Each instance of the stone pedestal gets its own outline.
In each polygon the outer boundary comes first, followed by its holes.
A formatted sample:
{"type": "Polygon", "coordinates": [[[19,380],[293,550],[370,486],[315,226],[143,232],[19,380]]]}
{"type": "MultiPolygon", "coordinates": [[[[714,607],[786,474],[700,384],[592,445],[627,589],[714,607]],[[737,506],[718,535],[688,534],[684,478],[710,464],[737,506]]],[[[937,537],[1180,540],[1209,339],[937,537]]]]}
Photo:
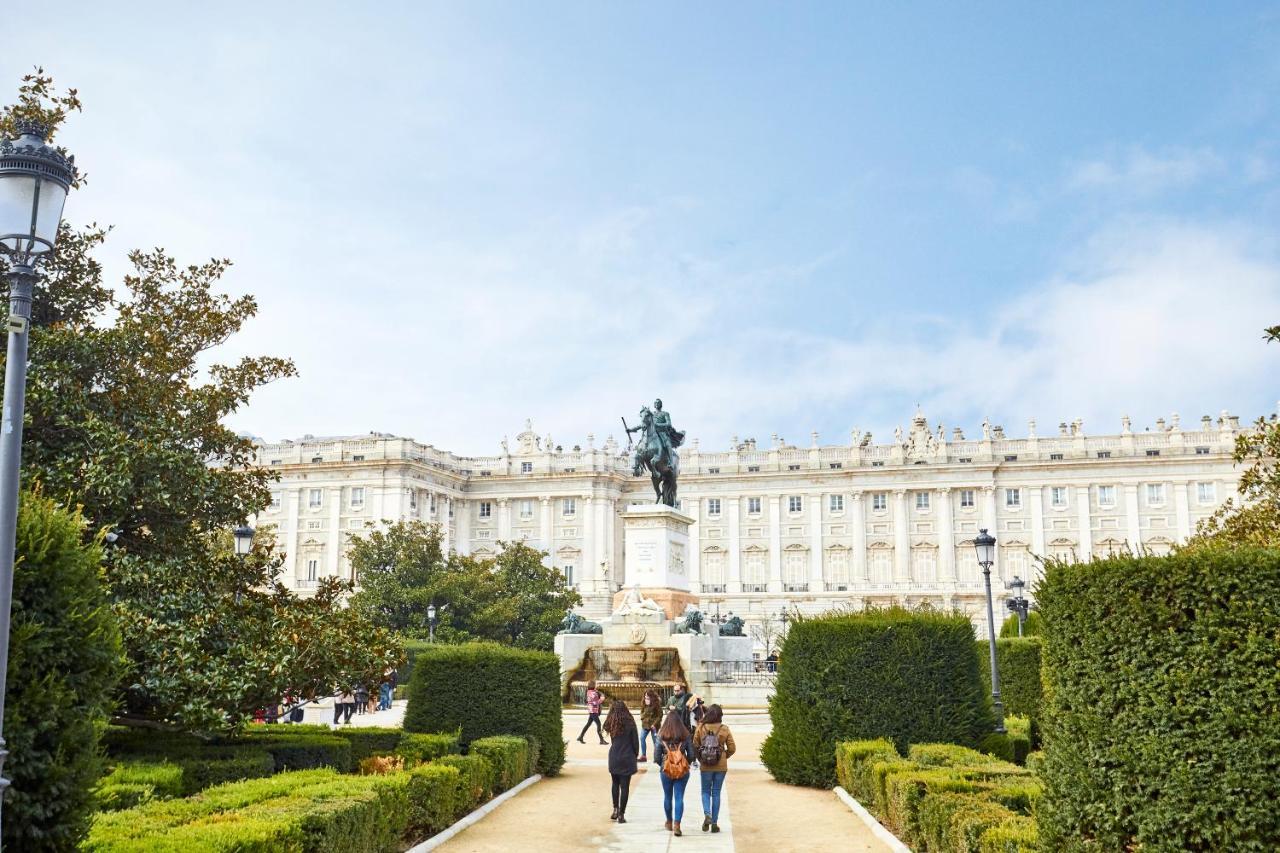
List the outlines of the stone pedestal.
{"type": "MultiPolygon", "coordinates": [[[[691,591],[688,573],[689,528],[694,519],[679,510],[659,504],[649,505],[632,505],[622,514],[624,533],[624,575],[626,588],[639,588],[641,595],[656,602],[670,619],[679,619],[690,605],[698,606],[698,597],[691,591]]],[[[615,594],[613,603],[615,611],[630,592],[625,590],[615,594]]]]}

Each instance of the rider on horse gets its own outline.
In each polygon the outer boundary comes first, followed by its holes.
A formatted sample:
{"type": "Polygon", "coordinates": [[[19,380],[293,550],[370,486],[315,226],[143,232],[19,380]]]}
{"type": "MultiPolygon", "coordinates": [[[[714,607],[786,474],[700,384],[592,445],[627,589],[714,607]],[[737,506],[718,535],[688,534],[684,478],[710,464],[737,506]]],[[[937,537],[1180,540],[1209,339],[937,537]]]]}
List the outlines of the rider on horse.
{"type": "Polygon", "coordinates": [[[667,466],[674,457],[674,450],[683,444],[685,432],[672,429],[670,415],[662,409],[662,399],[655,399],[653,412],[647,407],[642,407],[640,414],[641,424],[636,427],[628,428],[628,433],[640,431],[643,435],[636,446],[633,461],[633,474],[639,477],[647,460],[656,468],[667,466]]]}

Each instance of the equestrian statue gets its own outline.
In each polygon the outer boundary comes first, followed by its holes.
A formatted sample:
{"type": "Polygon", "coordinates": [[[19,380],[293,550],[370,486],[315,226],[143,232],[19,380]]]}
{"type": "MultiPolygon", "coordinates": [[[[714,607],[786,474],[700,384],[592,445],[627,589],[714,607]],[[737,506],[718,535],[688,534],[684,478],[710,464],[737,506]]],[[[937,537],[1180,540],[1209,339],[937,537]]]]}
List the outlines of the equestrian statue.
{"type": "Polygon", "coordinates": [[[648,471],[654,489],[656,502],[675,508],[679,467],[679,457],[676,451],[684,442],[685,432],[673,429],[669,412],[663,411],[661,399],[655,399],[652,410],[647,406],[642,407],[640,413],[641,423],[636,427],[628,427],[624,418],[623,423],[630,441],[632,433],[641,433],[634,447],[633,476],[641,476],[643,472],[648,471]]]}

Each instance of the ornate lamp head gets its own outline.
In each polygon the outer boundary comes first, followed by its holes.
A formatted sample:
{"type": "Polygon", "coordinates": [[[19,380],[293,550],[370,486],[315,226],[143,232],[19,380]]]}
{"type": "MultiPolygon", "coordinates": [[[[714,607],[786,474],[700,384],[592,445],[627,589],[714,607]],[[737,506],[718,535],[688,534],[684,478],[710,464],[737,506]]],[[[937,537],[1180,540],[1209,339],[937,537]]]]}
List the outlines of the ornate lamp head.
{"type": "Polygon", "coordinates": [[[66,156],[46,143],[49,130],[43,123],[20,118],[16,123],[19,136],[17,140],[5,139],[0,142],[0,250],[11,255],[18,264],[26,264],[53,250],[66,196],[77,175],[73,157],[66,156]]]}

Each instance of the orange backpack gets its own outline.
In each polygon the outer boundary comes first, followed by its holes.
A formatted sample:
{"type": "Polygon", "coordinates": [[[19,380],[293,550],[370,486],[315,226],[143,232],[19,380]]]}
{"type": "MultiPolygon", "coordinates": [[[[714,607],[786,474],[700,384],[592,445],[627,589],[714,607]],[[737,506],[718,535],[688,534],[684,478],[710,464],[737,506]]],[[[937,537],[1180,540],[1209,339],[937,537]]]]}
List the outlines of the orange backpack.
{"type": "Polygon", "coordinates": [[[683,751],[682,745],[672,746],[664,742],[666,753],[662,766],[662,771],[669,779],[678,780],[688,775],[690,769],[689,762],[683,751]]]}

